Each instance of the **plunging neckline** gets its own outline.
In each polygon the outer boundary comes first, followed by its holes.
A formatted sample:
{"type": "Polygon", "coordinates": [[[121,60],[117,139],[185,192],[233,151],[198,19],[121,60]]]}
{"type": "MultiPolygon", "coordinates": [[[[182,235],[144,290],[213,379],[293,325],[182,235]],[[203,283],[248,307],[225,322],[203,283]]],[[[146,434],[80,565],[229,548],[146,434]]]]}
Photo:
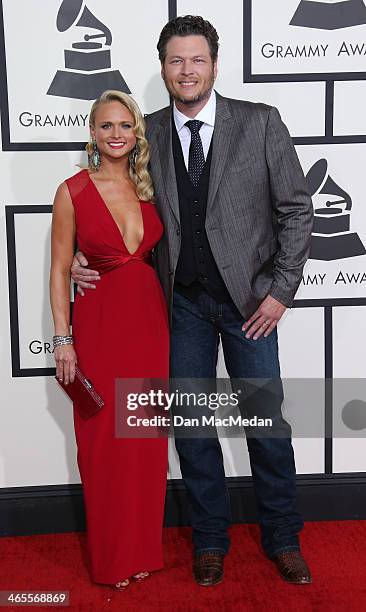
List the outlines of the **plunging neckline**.
{"type": "Polygon", "coordinates": [[[139,203],[142,222],[143,230],[143,235],[139,245],[135,251],[131,253],[127,247],[125,241],[123,234],[117,222],[106,203],[99,190],[92,179],[87,169],[86,170],[87,175],[90,182],[93,186],[102,203],[113,223],[115,228],[119,235],[125,249],[128,253],[131,256],[135,255],[141,248],[145,238],[145,230],[143,212],[142,204],[142,200],[138,199],[139,203]]]}

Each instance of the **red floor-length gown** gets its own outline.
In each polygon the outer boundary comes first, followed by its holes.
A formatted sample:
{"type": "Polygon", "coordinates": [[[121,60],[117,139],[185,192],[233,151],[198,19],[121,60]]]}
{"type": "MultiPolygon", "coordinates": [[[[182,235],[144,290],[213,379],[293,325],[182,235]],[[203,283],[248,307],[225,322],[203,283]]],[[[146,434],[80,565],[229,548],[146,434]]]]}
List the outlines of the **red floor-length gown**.
{"type": "Polygon", "coordinates": [[[83,486],[87,525],[88,547],[91,577],[95,582],[113,584],[136,573],[161,569],[163,564],[162,545],[162,528],[167,472],[167,438],[136,439],[115,437],[115,378],[168,378],[169,345],[168,324],[165,300],[156,273],[149,260],[151,250],[162,236],[162,225],[153,203],[140,201],[144,230],[143,241],[133,255],[129,253],[116,223],[86,169],[66,181],[74,205],[78,248],[86,255],[89,267],[100,271],[101,277],[95,290],[87,290],[84,297],[77,295],[73,313],[73,333],[79,368],[93,383],[105,402],[103,409],[89,420],[83,420],[74,409],[75,432],[78,450],[78,464],[83,486]]]}

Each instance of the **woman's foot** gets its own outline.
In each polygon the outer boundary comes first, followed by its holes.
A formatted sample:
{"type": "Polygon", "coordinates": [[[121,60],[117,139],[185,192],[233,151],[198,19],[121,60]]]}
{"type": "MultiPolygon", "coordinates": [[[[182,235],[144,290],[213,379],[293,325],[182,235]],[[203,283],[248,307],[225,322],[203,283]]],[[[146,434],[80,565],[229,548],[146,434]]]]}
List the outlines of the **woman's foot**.
{"type": "MultiPolygon", "coordinates": [[[[119,582],[114,585],[115,590],[121,591],[126,590],[130,583],[129,579],[125,579],[125,580],[119,582]]],[[[140,573],[133,575],[132,578],[137,582],[141,582],[151,575],[150,574],[149,572],[140,572],[140,573]]]]}
{"type": "Polygon", "coordinates": [[[121,591],[126,590],[130,583],[129,579],[125,579],[125,580],[119,582],[114,585],[114,588],[119,591],[121,591]]]}
{"type": "Polygon", "coordinates": [[[140,573],[133,575],[132,578],[137,582],[141,582],[146,579],[146,578],[150,576],[150,573],[148,572],[140,572],[140,573]]]}

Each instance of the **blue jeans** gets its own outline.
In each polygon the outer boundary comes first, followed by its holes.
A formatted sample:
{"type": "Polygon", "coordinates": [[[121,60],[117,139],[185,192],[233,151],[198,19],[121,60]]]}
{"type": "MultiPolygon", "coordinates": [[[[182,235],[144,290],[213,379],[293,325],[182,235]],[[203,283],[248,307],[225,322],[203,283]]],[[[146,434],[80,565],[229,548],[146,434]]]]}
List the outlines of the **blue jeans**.
{"type": "MultiPolygon", "coordinates": [[[[220,335],[227,372],[232,379],[247,378],[265,378],[277,380],[281,386],[276,329],[267,338],[261,337],[257,340],[247,339],[241,330],[244,320],[233,302],[219,304],[203,290],[195,303],[175,291],[174,295],[171,343],[171,365],[170,374],[172,378],[192,378],[215,379],[220,335]]],[[[247,437],[247,441],[262,537],[262,546],[268,557],[272,558],[282,550],[299,550],[298,532],[303,528],[303,521],[296,508],[296,475],[290,428],[282,418],[281,410],[282,396],[270,409],[272,416],[275,412],[283,430],[283,425],[288,428],[288,435],[277,437],[247,437]]],[[[175,444],[179,457],[182,476],[189,496],[193,544],[195,553],[214,549],[227,554],[230,544],[227,531],[230,524],[230,508],[225,476],[221,446],[217,437],[197,438],[176,437],[175,444]]]]}

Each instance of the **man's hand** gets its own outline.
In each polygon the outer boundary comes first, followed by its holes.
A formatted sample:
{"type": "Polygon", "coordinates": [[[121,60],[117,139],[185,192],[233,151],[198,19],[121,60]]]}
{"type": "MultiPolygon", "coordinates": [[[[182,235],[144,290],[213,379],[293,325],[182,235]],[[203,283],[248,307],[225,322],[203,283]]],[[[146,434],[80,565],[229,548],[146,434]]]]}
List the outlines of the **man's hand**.
{"type": "Polygon", "coordinates": [[[77,290],[80,295],[84,295],[83,289],[95,289],[97,285],[91,284],[94,282],[100,280],[100,276],[98,272],[87,268],[88,262],[87,260],[81,251],[78,251],[74,256],[71,268],[71,277],[77,285],[77,290]]]}
{"type": "Polygon", "coordinates": [[[267,338],[276,326],[286,310],[286,307],[280,302],[268,295],[262,302],[258,308],[243,326],[242,329],[246,334],[246,338],[250,339],[253,335],[253,339],[256,340],[263,334],[267,338]]]}

